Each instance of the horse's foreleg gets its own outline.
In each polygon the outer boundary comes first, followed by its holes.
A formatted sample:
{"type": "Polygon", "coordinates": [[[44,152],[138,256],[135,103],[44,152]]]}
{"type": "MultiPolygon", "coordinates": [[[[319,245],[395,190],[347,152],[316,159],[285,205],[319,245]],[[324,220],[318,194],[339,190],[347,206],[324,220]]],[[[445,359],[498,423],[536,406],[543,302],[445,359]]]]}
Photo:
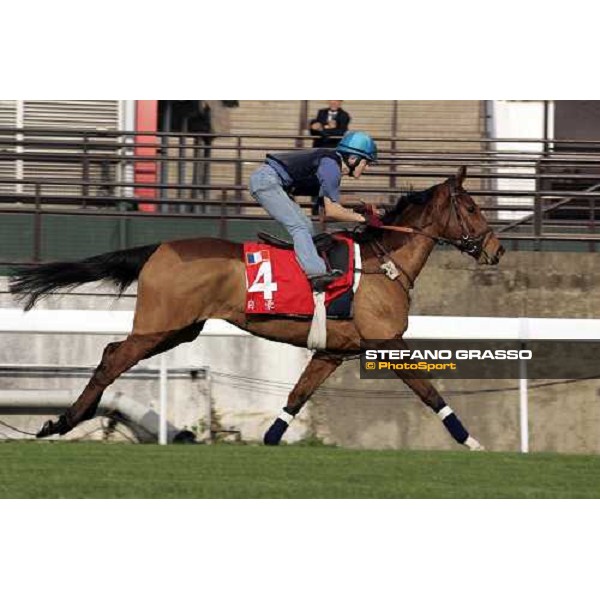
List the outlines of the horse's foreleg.
{"type": "MultiPolygon", "coordinates": [[[[470,435],[458,417],[454,412],[446,403],[429,380],[421,379],[402,378],[404,382],[421,400],[425,404],[436,413],[454,440],[460,444],[464,445],[471,450],[484,450],[484,447],[474,438],[470,435]]],[[[400,377],[402,376],[397,372],[400,377]]]]}
{"type": "MultiPolygon", "coordinates": [[[[412,391],[419,397],[421,401],[433,411],[440,419],[449,433],[457,443],[464,445],[471,450],[484,450],[483,446],[474,438],[470,435],[454,411],[449,407],[433,385],[428,379],[406,378],[402,377],[401,371],[394,371],[412,391]]],[[[379,346],[389,349],[408,349],[408,345],[402,337],[398,335],[379,346]]]]}
{"type": "Polygon", "coordinates": [[[264,437],[264,444],[269,445],[278,445],[289,425],[315,391],[336,369],[343,360],[339,357],[317,352],[313,356],[293,389],[289,395],[287,403],[278,417],[269,428],[264,437]]]}

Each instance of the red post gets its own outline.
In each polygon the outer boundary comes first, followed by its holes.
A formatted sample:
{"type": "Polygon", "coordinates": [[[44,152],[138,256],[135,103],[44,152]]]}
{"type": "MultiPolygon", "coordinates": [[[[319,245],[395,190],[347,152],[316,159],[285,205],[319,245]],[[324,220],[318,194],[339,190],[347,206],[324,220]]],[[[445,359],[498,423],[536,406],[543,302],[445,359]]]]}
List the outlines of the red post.
{"type": "MultiPolygon", "coordinates": [[[[136,144],[153,144],[153,147],[135,147],[135,156],[146,159],[142,161],[135,161],[134,178],[136,184],[145,183],[156,184],[158,180],[157,173],[157,163],[148,159],[157,157],[158,145],[158,137],[151,134],[157,132],[158,108],[158,100],[137,100],[136,105],[136,114],[135,127],[137,131],[149,132],[149,135],[136,135],[136,144]]],[[[135,197],[156,200],[157,194],[156,188],[142,188],[136,187],[135,197]]],[[[139,203],[139,210],[146,212],[157,212],[157,204],[139,203]]]]}

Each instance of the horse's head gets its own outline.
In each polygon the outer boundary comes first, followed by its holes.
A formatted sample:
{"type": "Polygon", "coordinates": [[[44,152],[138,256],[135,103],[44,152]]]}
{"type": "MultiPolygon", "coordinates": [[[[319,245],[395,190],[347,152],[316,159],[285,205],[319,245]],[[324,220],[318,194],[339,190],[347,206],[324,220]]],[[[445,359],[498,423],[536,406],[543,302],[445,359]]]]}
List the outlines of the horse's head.
{"type": "Polygon", "coordinates": [[[466,177],[466,167],[461,167],[456,176],[448,178],[445,182],[421,192],[413,192],[401,198],[394,208],[388,208],[382,219],[385,225],[408,227],[413,230],[442,243],[448,243],[473,257],[481,264],[497,264],[505,251],[500,242],[492,230],[478,205],[462,186],[463,182],[466,177]]]}
{"type": "Polygon", "coordinates": [[[434,211],[438,225],[438,235],[459,249],[476,259],[479,264],[497,264],[505,251],[503,247],[489,225],[480,208],[462,185],[466,177],[466,167],[459,167],[457,175],[449,178],[442,184],[436,186],[435,203],[434,211]]]}

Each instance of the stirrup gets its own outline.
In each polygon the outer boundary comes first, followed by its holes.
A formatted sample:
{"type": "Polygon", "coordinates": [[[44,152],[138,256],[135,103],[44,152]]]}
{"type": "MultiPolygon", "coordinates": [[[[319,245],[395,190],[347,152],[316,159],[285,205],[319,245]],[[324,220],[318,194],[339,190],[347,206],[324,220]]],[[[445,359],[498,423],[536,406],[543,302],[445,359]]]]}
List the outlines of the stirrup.
{"type": "Polygon", "coordinates": [[[337,269],[333,269],[324,274],[309,277],[309,281],[313,290],[314,291],[319,293],[325,291],[326,287],[334,281],[340,277],[344,275],[343,271],[337,269]]]}

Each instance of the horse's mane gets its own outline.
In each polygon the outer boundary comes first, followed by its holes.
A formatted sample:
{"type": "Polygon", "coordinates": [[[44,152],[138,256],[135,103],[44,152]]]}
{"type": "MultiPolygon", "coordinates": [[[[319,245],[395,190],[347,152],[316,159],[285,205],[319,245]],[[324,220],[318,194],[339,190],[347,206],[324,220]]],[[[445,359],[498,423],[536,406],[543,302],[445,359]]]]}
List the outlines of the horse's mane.
{"type": "Polygon", "coordinates": [[[410,190],[401,195],[394,206],[386,209],[385,214],[382,218],[382,221],[387,225],[389,225],[396,221],[399,216],[411,205],[418,205],[422,206],[428,203],[432,199],[436,186],[433,186],[425,190],[421,191],[410,190]]]}

